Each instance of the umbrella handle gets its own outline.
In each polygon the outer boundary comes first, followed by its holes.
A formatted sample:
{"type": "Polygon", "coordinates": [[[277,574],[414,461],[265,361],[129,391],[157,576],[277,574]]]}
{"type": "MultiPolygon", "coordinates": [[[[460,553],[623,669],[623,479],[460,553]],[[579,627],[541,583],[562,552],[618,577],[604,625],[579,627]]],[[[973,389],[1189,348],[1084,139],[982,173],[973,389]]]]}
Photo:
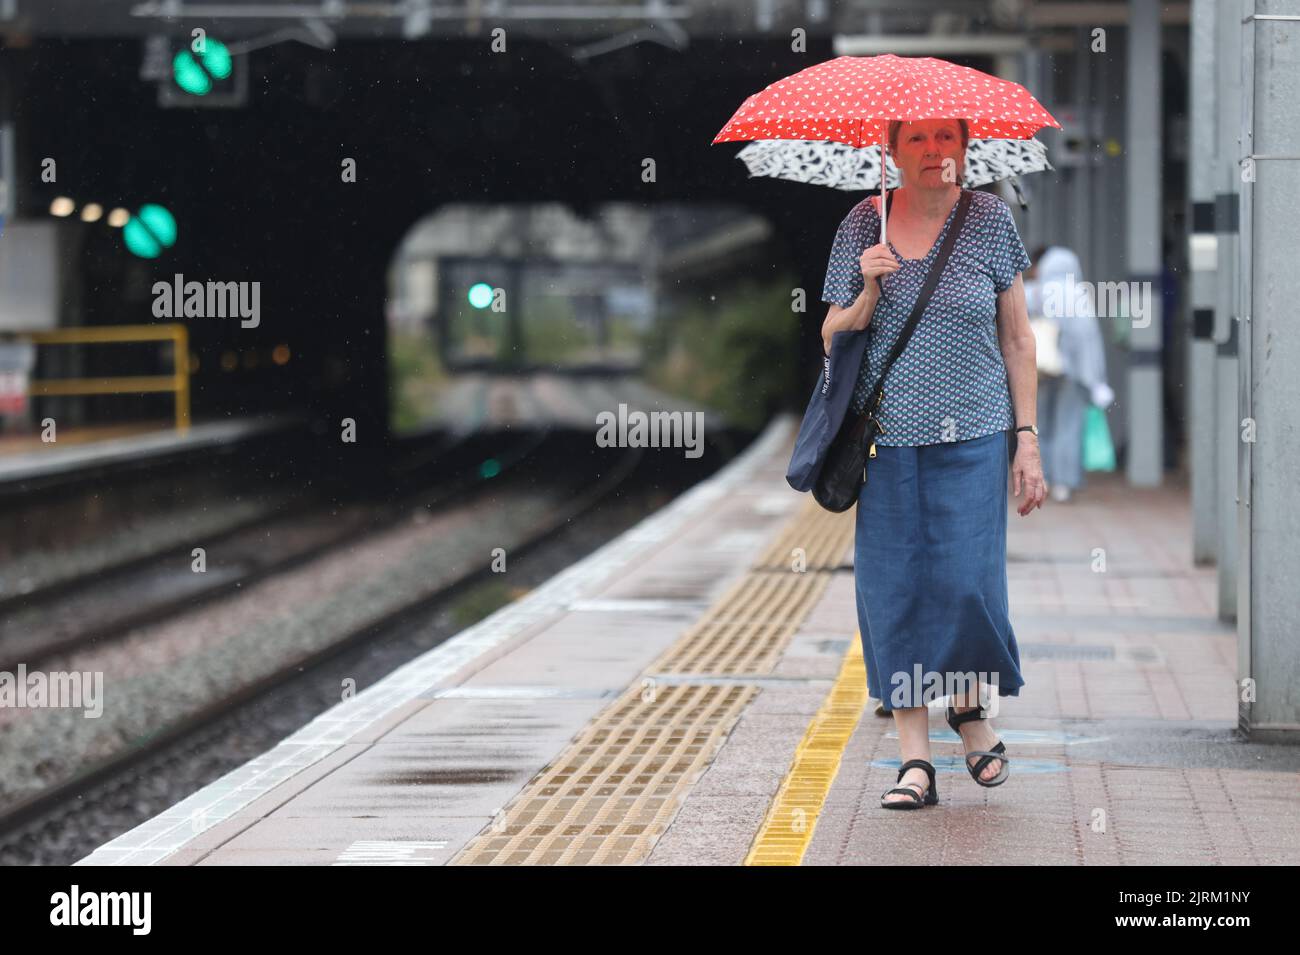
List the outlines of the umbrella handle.
{"type": "Polygon", "coordinates": [[[880,207],[881,229],[880,240],[882,244],[887,242],[887,220],[886,197],[885,129],[882,125],[881,133],[880,154],[880,207]]]}

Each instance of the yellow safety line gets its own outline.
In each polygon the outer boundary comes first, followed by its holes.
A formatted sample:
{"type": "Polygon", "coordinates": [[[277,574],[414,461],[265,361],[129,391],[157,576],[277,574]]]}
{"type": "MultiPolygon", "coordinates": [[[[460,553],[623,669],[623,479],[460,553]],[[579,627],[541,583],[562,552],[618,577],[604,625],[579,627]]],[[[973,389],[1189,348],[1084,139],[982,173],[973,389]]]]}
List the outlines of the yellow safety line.
{"type": "Polygon", "coordinates": [[[860,719],[868,697],[860,631],[856,631],[832,688],[809,724],[796,750],[791,767],[774,797],[764,820],[744,861],[743,865],[800,865],[828,793],[837,775],[845,747],[860,719]]]}

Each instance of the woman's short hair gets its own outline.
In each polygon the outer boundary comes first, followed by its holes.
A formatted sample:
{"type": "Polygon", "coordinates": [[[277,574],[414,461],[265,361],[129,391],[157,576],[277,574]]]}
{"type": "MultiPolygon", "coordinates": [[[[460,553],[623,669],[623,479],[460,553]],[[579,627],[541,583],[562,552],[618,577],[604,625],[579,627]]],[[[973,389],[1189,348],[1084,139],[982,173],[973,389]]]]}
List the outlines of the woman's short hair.
{"type": "MultiPolygon", "coordinates": [[[[888,135],[888,143],[891,154],[897,154],[897,143],[898,137],[903,121],[890,121],[887,129],[888,135]]],[[[960,131],[963,149],[966,148],[969,142],[969,128],[966,119],[957,119],[960,131]]]]}

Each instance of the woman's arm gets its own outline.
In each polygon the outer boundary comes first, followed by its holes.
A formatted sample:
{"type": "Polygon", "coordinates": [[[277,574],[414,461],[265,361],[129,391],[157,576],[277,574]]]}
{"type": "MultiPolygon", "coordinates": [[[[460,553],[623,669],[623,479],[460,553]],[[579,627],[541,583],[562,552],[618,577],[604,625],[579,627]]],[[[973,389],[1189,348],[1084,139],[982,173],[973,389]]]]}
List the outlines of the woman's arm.
{"type": "Polygon", "coordinates": [[[869,325],[882,292],[882,279],[895,272],[901,267],[897,259],[885,244],[879,243],[865,249],[859,257],[858,264],[863,280],[863,289],[848,308],[830,304],[822,328],[824,355],[829,356],[833,333],[842,330],[863,330],[869,325]]]}
{"type": "MultiPolygon", "coordinates": [[[[1014,425],[1036,424],[1037,375],[1035,338],[1029,321],[1021,273],[1017,274],[1012,286],[997,295],[997,323],[999,343],[1006,368],[1015,417],[1014,425]]],[[[1028,431],[1016,433],[1017,447],[1012,469],[1013,495],[1020,496],[1022,480],[1026,493],[1017,510],[1023,516],[1041,505],[1046,496],[1046,486],[1042,473],[1037,436],[1028,431]]]]}
{"type": "Polygon", "coordinates": [[[875,281],[865,283],[863,290],[849,307],[845,308],[831,303],[821,331],[825,355],[829,357],[833,333],[842,330],[861,330],[869,324],[879,297],[879,290],[875,281]]]}
{"type": "MultiPolygon", "coordinates": [[[[1015,425],[1036,424],[1037,374],[1035,337],[1029,320],[1021,273],[1017,273],[1013,284],[997,296],[997,328],[1000,348],[1007,371],[1015,418],[1015,425]]],[[[1037,441],[1031,432],[1019,432],[1017,438],[1037,441]]]]}

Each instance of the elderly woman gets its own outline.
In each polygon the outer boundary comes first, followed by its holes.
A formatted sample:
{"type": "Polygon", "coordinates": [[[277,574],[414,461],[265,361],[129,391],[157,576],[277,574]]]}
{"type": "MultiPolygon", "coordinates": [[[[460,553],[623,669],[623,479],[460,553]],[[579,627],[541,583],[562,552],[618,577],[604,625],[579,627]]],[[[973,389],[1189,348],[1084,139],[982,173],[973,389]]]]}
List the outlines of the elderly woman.
{"type": "MultiPolygon", "coordinates": [[[[997,195],[974,191],[965,222],[938,284],[907,346],[889,371],[877,417],[883,430],[858,500],[855,546],[857,610],[870,692],[895,719],[900,745],[899,787],[882,794],[882,808],[917,808],[938,803],[925,703],[938,696],[951,696],[946,719],[964,743],[967,770],[979,785],[997,785],[1006,780],[1009,762],[980,702],[989,691],[1015,697],[1024,683],[1008,607],[1006,544],[1008,458],[1021,517],[1041,506],[1047,493],[1037,445],[1035,340],[1026,310],[1021,273],[1030,264],[1009,209],[997,195]]],[[[904,184],[894,191],[888,213],[888,243],[866,244],[880,232],[878,195],[856,204],[839,227],[829,261],[822,300],[830,305],[821,333],[828,355],[835,331],[871,329],[853,401],[859,411],[905,322],[951,224],[961,193],[968,128],[962,119],[890,123],[887,144],[904,184]]]]}

